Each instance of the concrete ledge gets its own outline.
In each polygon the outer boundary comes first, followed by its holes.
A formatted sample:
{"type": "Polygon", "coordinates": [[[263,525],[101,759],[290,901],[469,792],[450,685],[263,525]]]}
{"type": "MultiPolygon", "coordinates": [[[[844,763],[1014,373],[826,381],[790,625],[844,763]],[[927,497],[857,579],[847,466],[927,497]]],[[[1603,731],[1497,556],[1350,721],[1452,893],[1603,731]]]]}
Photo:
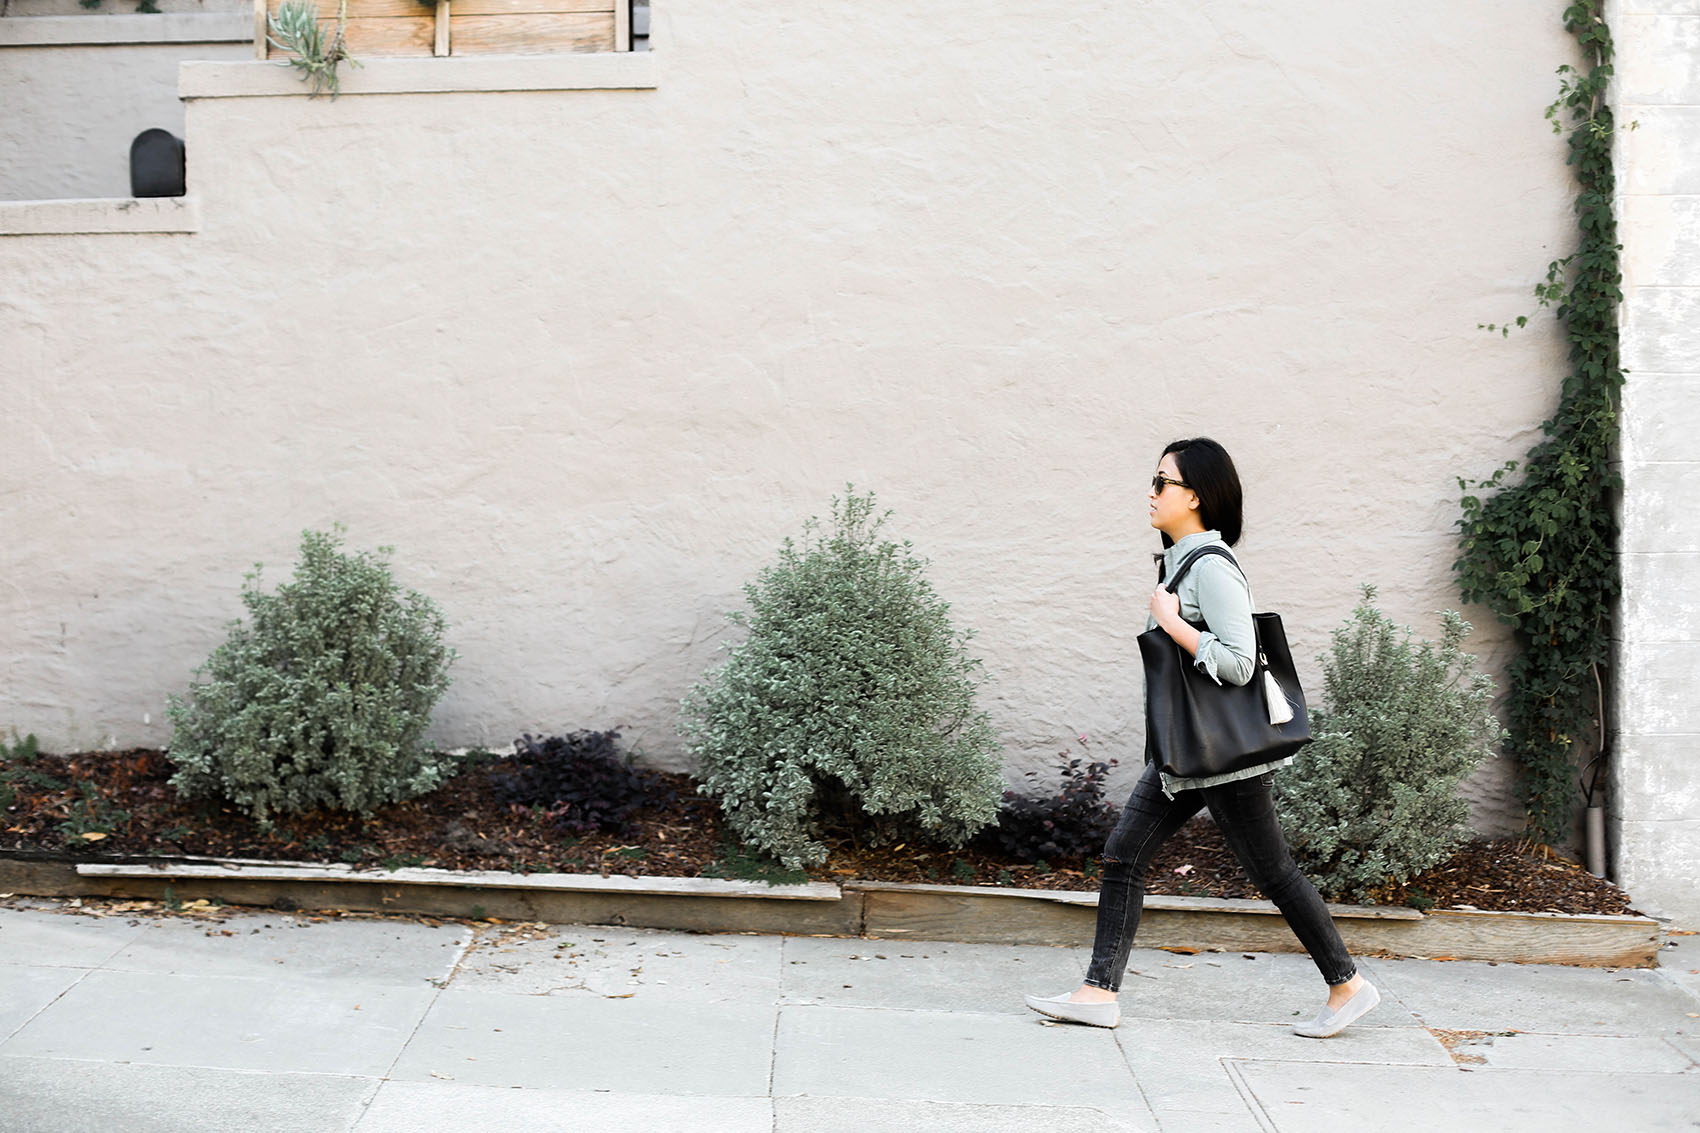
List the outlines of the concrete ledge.
{"type": "Polygon", "coordinates": [[[254,37],[254,16],[247,12],[108,14],[65,16],[13,17],[0,20],[0,48],[8,47],[251,42],[254,37]]]}
{"type": "Polygon", "coordinates": [[[200,225],[199,203],[194,197],[173,198],[133,198],[0,201],[0,236],[112,234],[182,234],[198,232],[200,225]]]}
{"type": "MultiPolygon", "coordinates": [[[[132,863],[86,862],[0,855],[0,892],[46,896],[167,897],[279,908],[323,908],[633,926],[708,932],[745,932],[1087,947],[1092,941],[1097,904],[1095,893],[860,882],[774,886],[749,881],[407,869],[379,871],[313,864],[199,859],[132,863]]],[[[1655,963],[1661,942],[1658,922],[1642,917],[1455,911],[1419,912],[1408,908],[1332,905],[1329,910],[1354,954],[1622,967],[1655,963]]],[[[1302,949],[1272,904],[1266,901],[1150,896],[1140,928],[1140,946],[1207,951],[1295,952],[1302,949]]]]}
{"type": "MultiPolygon", "coordinates": [[[[424,58],[407,57],[363,59],[359,67],[344,67],[339,70],[341,95],[525,91],[652,89],[657,86],[657,55],[654,51],[549,55],[424,58]]],[[[254,61],[186,61],[179,65],[179,96],[184,99],[244,97],[308,97],[308,88],[285,63],[254,61]]]]}
{"type": "Polygon", "coordinates": [[[75,870],[80,877],[203,879],[296,882],[373,882],[396,885],[425,885],[470,888],[504,888],[533,891],[583,892],[723,898],[758,896],[773,900],[838,901],[843,897],[839,886],[828,883],[774,885],[738,879],[611,876],[568,874],[520,874],[496,871],[457,871],[423,868],[403,868],[392,870],[362,870],[348,865],[215,859],[138,864],[79,863],[75,870]]]}
{"type": "Polygon", "coordinates": [[[203,860],[124,864],[0,857],[0,891],[43,896],[93,896],[159,899],[205,899],[231,904],[279,908],[326,908],[451,916],[486,916],[557,923],[592,923],[703,931],[856,936],[860,932],[860,901],[825,883],[772,887],[749,881],[554,874],[464,873],[449,882],[440,870],[358,870],[328,866],[203,860]]]}

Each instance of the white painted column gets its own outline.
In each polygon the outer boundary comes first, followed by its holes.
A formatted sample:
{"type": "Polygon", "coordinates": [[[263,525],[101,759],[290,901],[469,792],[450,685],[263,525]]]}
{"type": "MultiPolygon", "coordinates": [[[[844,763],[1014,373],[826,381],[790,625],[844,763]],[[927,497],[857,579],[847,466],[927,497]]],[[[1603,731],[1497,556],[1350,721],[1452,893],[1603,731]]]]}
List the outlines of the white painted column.
{"type": "Polygon", "coordinates": [[[1622,600],[1616,680],[1616,746],[1609,818],[1616,876],[1645,911],[1700,928],[1700,0],[1620,0],[1609,13],[1618,46],[1616,93],[1620,234],[1623,252],[1622,361],[1629,372],[1623,402],[1622,600]]]}

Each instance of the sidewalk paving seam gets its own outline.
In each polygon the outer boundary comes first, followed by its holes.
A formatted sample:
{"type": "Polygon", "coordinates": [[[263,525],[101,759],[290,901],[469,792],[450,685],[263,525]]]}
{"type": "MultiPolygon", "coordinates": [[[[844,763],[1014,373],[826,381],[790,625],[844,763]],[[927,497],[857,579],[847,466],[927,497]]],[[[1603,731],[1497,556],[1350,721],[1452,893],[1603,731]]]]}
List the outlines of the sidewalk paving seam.
{"type": "Polygon", "coordinates": [[[1449,1070],[1457,1073],[1528,1074],[1550,1075],[1558,1073],[1575,1076],[1596,1076],[1610,1079],[1628,1076],[1647,1078],[1661,1078],[1680,1077],[1693,1071],[1626,1070],[1618,1068],[1600,1070],[1523,1066],[1466,1065],[1453,1062],[1449,1065],[1413,1063],[1384,1059],[1368,1062],[1331,1059],[1318,1060],[1257,1056],[1223,1056],[1222,1061],[1311,1067],[1318,1066],[1371,1066],[1431,1070],[1449,1070]]]}
{"type": "Polygon", "coordinates": [[[354,1072],[291,1069],[282,1070],[247,1067],[219,1066],[185,1062],[161,1062],[139,1059],[114,1060],[105,1058],[52,1054],[7,1054],[0,1051],[0,1060],[12,1059],[24,1061],[78,1063],[87,1065],[148,1067],[263,1077],[279,1076],[325,1078],[355,1081],[364,1080],[380,1084],[388,1078],[354,1072]]]}
{"type": "Polygon", "coordinates": [[[373,1102],[388,1080],[387,1078],[379,1078],[371,1081],[367,1089],[361,1098],[356,1108],[355,1115],[346,1128],[348,1133],[353,1133],[366,1118],[373,1102]]]}
{"type": "Polygon", "coordinates": [[[1133,1067],[1133,1061],[1123,1043],[1123,1033],[1119,1027],[1112,1031],[1112,1038],[1121,1056],[1122,1062],[1138,1093],[1147,1115],[1161,1127],[1161,1121],[1140,1077],[1133,1067]]]}
{"type": "Polygon", "coordinates": [[[1678,980],[1668,973],[1658,969],[1652,969],[1657,982],[1673,988],[1695,1001],[1698,1010],[1700,1010],[1700,986],[1690,987],[1688,981],[1678,980]]]}
{"type": "Polygon", "coordinates": [[[1691,1073],[1700,1072],[1700,1060],[1696,1059],[1665,1035],[1661,1035],[1656,1037],[1667,1046],[1676,1051],[1678,1055],[1688,1061],[1688,1066],[1681,1073],[1691,1073]]]}
{"type": "Polygon", "coordinates": [[[1248,1111],[1264,1133],[1279,1133],[1271,1117],[1243,1077],[1239,1064],[1251,1060],[1229,1056],[1224,1056],[1218,1060],[1248,1111]]]}
{"type": "Polygon", "coordinates": [[[391,1080],[395,1069],[422,1028],[423,1024],[460,971],[461,967],[481,936],[482,926],[474,925],[460,948],[448,973],[440,982],[429,977],[423,977],[434,986],[434,993],[406,1038],[398,1047],[396,1053],[379,1079],[379,1087],[362,1100],[357,1115],[349,1128],[353,1129],[365,1118],[383,1083],[391,1080]]]}
{"type": "MultiPolygon", "coordinates": [[[[94,968],[85,968],[82,975],[33,1013],[19,1025],[0,1039],[1,1048],[15,1038],[33,1022],[56,1004],[93,974],[100,969],[94,968]]],[[[5,1053],[0,1049],[0,1056],[5,1053]]],[[[26,965],[15,965],[21,967],[26,965]]]]}
{"type": "Polygon", "coordinates": [[[781,936],[777,952],[776,980],[773,1022],[770,1038],[769,1064],[767,1079],[767,1094],[769,1101],[770,1133],[779,1133],[779,1121],[778,1108],[774,1105],[776,1073],[779,1049],[780,1028],[785,1005],[785,996],[786,953],[789,940],[781,936]]]}
{"type": "MultiPolygon", "coordinates": [[[[903,1007],[857,1003],[841,1003],[828,1000],[808,1000],[788,1001],[781,999],[774,1005],[779,1008],[799,1008],[816,1007],[845,1010],[911,1014],[938,1014],[942,1013],[992,1017],[997,1018],[1016,1018],[1025,1017],[1026,1013],[1018,1010],[994,1010],[974,1011],[965,1009],[935,1006],[929,1007],[903,1007]]],[[[1035,1017],[1035,1023],[1043,1021],[1035,1017]]]]}

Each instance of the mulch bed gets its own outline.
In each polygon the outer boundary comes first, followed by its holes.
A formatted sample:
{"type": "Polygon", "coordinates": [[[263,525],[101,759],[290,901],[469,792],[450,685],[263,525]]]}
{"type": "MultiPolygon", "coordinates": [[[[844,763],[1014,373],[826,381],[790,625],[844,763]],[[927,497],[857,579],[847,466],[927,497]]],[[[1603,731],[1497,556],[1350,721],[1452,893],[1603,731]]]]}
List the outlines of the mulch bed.
{"type": "MultiPolygon", "coordinates": [[[[460,870],[782,878],[776,870],[743,854],[724,828],[717,804],[696,794],[694,781],[684,775],[664,775],[674,798],[637,815],[628,836],[565,837],[534,813],[499,802],[488,779],[501,762],[472,765],[430,795],[379,809],[369,818],[337,812],[281,817],[269,833],[231,807],[182,800],[168,784],[172,765],[157,749],[42,756],[27,764],[0,762],[0,799],[10,786],[12,803],[0,810],[0,851],[126,858],[191,855],[269,860],[336,862],[373,867],[421,866],[460,870]]],[[[1601,914],[1633,914],[1626,892],[1571,862],[1507,837],[1469,841],[1449,862],[1376,895],[1378,903],[1441,908],[1601,914]]],[[[829,843],[830,857],[809,878],[1082,890],[1097,888],[1096,863],[1088,858],[1027,865],[973,847],[955,851],[920,845],[864,846],[845,839],[829,843]]],[[[1209,818],[1190,822],[1163,848],[1147,877],[1149,893],[1209,897],[1257,897],[1209,818]]]]}

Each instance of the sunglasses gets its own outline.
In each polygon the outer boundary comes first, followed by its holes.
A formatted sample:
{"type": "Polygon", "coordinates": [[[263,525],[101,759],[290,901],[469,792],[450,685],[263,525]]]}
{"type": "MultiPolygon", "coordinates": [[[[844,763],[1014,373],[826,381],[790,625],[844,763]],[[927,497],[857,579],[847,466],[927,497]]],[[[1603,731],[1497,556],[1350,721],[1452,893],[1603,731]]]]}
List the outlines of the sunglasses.
{"type": "Polygon", "coordinates": [[[1188,484],[1180,480],[1171,479],[1159,473],[1152,478],[1152,489],[1154,494],[1161,494],[1167,485],[1173,485],[1184,488],[1191,488],[1188,484]]]}

